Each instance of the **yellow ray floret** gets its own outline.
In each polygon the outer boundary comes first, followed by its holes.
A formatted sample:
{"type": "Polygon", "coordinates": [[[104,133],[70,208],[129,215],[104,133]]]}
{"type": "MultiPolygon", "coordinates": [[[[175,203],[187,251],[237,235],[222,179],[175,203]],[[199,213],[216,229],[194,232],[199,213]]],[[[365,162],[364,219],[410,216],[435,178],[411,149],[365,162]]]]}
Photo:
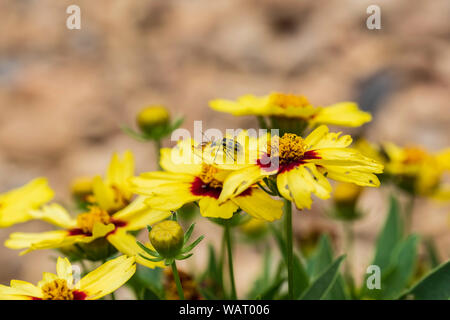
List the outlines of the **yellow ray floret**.
{"type": "Polygon", "coordinates": [[[73,268],[68,259],[59,257],[56,266],[56,274],[44,272],[42,280],[36,285],[24,281],[16,280],[12,280],[9,286],[0,285],[0,300],[93,300],[98,299],[118,289],[130,279],[136,271],[135,258],[133,257],[120,256],[105,263],[96,269],[90,272],[78,281],[73,280],[81,274],[73,272],[73,268]]]}
{"type": "Polygon", "coordinates": [[[0,195],[0,227],[8,227],[12,225],[30,220],[32,217],[29,212],[34,209],[38,209],[42,205],[53,199],[54,194],[53,190],[48,185],[47,179],[43,178],[37,178],[23,186],[0,195]]]}

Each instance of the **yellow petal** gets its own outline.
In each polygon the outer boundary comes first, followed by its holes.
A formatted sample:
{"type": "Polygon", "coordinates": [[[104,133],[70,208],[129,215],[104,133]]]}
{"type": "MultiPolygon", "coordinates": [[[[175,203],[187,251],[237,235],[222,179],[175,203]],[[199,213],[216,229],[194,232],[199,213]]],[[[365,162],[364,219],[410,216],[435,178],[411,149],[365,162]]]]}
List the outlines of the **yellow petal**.
{"type": "Polygon", "coordinates": [[[227,201],[221,205],[217,199],[210,197],[203,197],[199,202],[200,212],[202,216],[206,217],[217,218],[228,219],[232,217],[234,212],[238,211],[238,207],[233,201],[227,201]]]}
{"type": "Polygon", "coordinates": [[[146,227],[147,225],[151,225],[157,222],[167,219],[172,213],[168,210],[160,210],[154,209],[149,207],[145,202],[147,198],[143,196],[138,196],[132,203],[122,210],[116,213],[113,217],[118,220],[128,222],[124,229],[129,230],[139,230],[146,227]]]}
{"type": "Polygon", "coordinates": [[[160,150],[161,157],[160,162],[161,167],[168,172],[185,174],[196,175],[201,172],[202,169],[201,158],[196,154],[195,149],[197,145],[191,140],[186,139],[181,141],[173,148],[164,148],[160,150]]]}
{"type": "Polygon", "coordinates": [[[346,167],[334,166],[327,165],[326,168],[319,170],[328,178],[344,182],[354,183],[361,186],[378,187],[380,184],[379,180],[376,175],[369,172],[356,170],[350,170],[346,167]]]}
{"type": "Polygon", "coordinates": [[[58,257],[57,263],[56,265],[57,275],[59,279],[63,279],[66,280],[68,285],[71,286],[73,282],[72,270],[72,266],[68,259],[64,258],[58,257]]]}
{"type": "Polygon", "coordinates": [[[294,200],[296,207],[299,209],[307,208],[310,209],[312,204],[311,193],[314,190],[314,186],[310,185],[305,178],[304,167],[299,167],[293,170],[292,170],[287,173],[288,179],[288,187],[290,191],[291,196],[294,200]]]}
{"type": "Polygon", "coordinates": [[[252,188],[250,195],[241,195],[234,198],[231,200],[235,203],[245,212],[257,219],[262,219],[268,221],[273,221],[278,219],[282,216],[282,212],[283,202],[278,200],[273,199],[266,193],[260,189],[256,188],[252,188]]]}
{"type": "Polygon", "coordinates": [[[342,102],[321,109],[321,111],[314,117],[314,122],[318,123],[322,123],[336,125],[354,127],[360,126],[365,123],[370,122],[372,118],[370,114],[359,109],[357,104],[352,102],[342,102]]]}
{"type": "Polygon", "coordinates": [[[348,146],[352,143],[352,139],[349,135],[345,135],[341,137],[340,136],[341,133],[329,133],[328,126],[322,125],[317,128],[312,132],[305,138],[305,142],[308,150],[313,150],[327,148],[344,148],[348,146]]]}
{"type": "Polygon", "coordinates": [[[12,280],[9,286],[0,285],[0,300],[30,300],[34,297],[35,298],[42,298],[42,292],[39,288],[32,284],[24,281],[18,280],[12,280]]]}
{"type": "Polygon", "coordinates": [[[170,183],[172,184],[162,185],[144,202],[151,207],[160,210],[176,210],[183,206],[184,204],[196,201],[200,198],[200,196],[192,194],[191,189],[191,183],[170,183]]]}
{"type": "Polygon", "coordinates": [[[219,198],[219,200],[221,203],[241,193],[260,180],[266,175],[264,171],[258,165],[254,165],[243,169],[235,171],[229,174],[225,180],[223,184],[223,188],[219,198]]]}
{"type": "Polygon", "coordinates": [[[93,192],[95,199],[95,200],[101,208],[107,211],[111,209],[115,208],[116,204],[115,201],[115,197],[114,190],[107,185],[102,179],[100,176],[96,176],[93,180],[93,192]]]}
{"type": "Polygon", "coordinates": [[[53,198],[54,194],[53,190],[48,185],[47,179],[43,178],[37,178],[23,186],[0,195],[0,227],[6,227],[32,219],[28,210],[37,209],[43,204],[49,201],[53,198]]]}
{"type": "Polygon", "coordinates": [[[293,199],[290,192],[289,188],[288,179],[288,172],[284,172],[277,175],[277,186],[278,190],[283,197],[284,198],[288,200],[292,201],[293,199]]]}
{"type": "Polygon", "coordinates": [[[348,148],[329,148],[325,149],[316,150],[316,152],[320,158],[316,159],[309,160],[309,161],[322,166],[328,166],[328,165],[344,167],[348,170],[355,170],[371,172],[376,173],[381,173],[383,170],[383,165],[379,163],[375,160],[364,156],[358,151],[354,149],[348,148]]]}
{"type": "Polygon", "coordinates": [[[192,182],[194,178],[192,175],[183,174],[168,172],[156,171],[158,172],[152,172],[144,173],[137,177],[131,179],[132,188],[134,192],[139,194],[146,195],[150,195],[156,191],[157,191],[159,186],[172,183],[192,182]]]}
{"type": "Polygon", "coordinates": [[[41,210],[34,210],[30,211],[30,215],[35,219],[39,219],[60,227],[68,229],[76,226],[76,220],[72,219],[70,215],[67,210],[58,204],[54,203],[49,205],[44,206],[41,210]]]}
{"type": "Polygon", "coordinates": [[[130,178],[134,175],[134,156],[130,151],[126,151],[123,156],[123,160],[120,160],[118,154],[114,153],[107,171],[106,180],[108,185],[114,186],[123,192],[128,194],[129,185],[128,180],[130,178]]]}
{"type": "Polygon", "coordinates": [[[135,237],[124,230],[118,230],[114,233],[113,233],[107,237],[108,240],[117,250],[126,255],[131,256],[136,258],[136,262],[149,268],[164,267],[164,262],[154,262],[147,260],[143,258],[139,255],[141,253],[146,255],[146,253],[137,245],[136,241],[137,241],[135,237]]]}
{"type": "Polygon", "coordinates": [[[136,270],[135,259],[134,257],[121,256],[105,263],[82,278],[78,284],[79,290],[87,294],[87,299],[91,300],[100,298],[116,290],[128,281],[132,277],[136,270]]]}

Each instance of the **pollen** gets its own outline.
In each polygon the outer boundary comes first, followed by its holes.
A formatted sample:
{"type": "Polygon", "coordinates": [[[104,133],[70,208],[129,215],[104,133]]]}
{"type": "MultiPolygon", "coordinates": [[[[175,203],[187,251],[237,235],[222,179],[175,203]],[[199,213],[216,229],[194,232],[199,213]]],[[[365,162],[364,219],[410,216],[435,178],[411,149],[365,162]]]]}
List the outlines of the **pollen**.
{"type": "Polygon", "coordinates": [[[66,280],[62,279],[57,279],[53,281],[45,284],[41,289],[43,294],[43,300],[73,300],[74,298],[73,291],[69,288],[66,280]]]}
{"type": "Polygon", "coordinates": [[[213,188],[222,187],[222,182],[218,181],[215,177],[219,170],[213,166],[205,164],[203,164],[202,169],[202,171],[199,177],[203,182],[213,188]]]}
{"type": "Polygon", "coordinates": [[[282,107],[282,108],[293,107],[305,107],[309,105],[311,105],[310,104],[308,100],[305,96],[298,96],[293,94],[273,93],[269,95],[269,98],[270,104],[282,107]]]}
{"type": "Polygon", "coordinates": [[[88,233],[92,233],[93,228],[95,223],[96,223],[108,224],[111,220],[109,215],[106,211],[101,209],[97,207],[91,207],[90,211],[86,213],[79,214],[77,217],[77,224],[80,229],[82,229],[83,232],[88,233]]]}
{"type": "Polygon", "coordinates": [[[272,157],[279,157],[281,163],[287,163],[298,160],[302,158],[306,150],[306,146],[303,139],[295,134],[287,133],[280,138],[274,137],[268,149],[268,153],[272,157]]]}

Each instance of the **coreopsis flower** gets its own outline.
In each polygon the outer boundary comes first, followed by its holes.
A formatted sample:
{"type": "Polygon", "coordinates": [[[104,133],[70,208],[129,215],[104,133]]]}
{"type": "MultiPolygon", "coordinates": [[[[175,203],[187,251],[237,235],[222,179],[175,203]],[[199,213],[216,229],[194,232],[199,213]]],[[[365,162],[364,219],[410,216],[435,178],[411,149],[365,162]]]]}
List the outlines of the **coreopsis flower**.
{"type": "Polygon", "coordinates": [[[43,274],[43,278],[37,285],[27,282],[19,280],[12,280],[9,286],[0,285],[0,300],[92,300],[99,299],[111,293],[119,288],[129,280],[136,271],[135,258],[133,257],[120,256],[105,263],[96,269],[88,273],[76,283],[74,283],[74,276],[71,264],[67,258],[58,258],[56,266],[56,274],[45,272],[43,274]]]}
{"type": "Polygon", "coordinates": [[[271,178],[266,181],[276,184],[278,193],[287,200],[294,201],[298,209],[310,208],[312,203],[311,193],[322,199],[329,198],[332,188],[327,178],[339,181],[352,183],[362,186],[378,187],[380,183],[375,173],[382,173],[383,165],[372,159],[363,155],[355,149],[348,148],[353,139],[348,135],[340,136],[340,133],[330,133],[326,125],[322,125],[316,129],[305,138],[289,133],[285,134],[281,137],[273,136],[270,143],[260,144],[263,148],[260,152],[257,160],[246,167],[235,171],[228,175],[224,181],[222,191],[218,200],[220,204],[230,198],[238,195],[256,182],[264,178],[271,178]]]}
{"type": "MultiPolygon", "coordinates": [[[[104,246],[109,244],[121,252],[131,256],[142,252],[136,243],[135,237],[128,232],[137,231],[149,225],[165,219],[171,215],[169,211],[151,209],[145,203],[145,197],[140,196],[134,199],[128,180],[134,173],[134,162],[132,152],[125,152],[123,161],[114,153],[105,178],[98,176],[93,179],[93,188],[88,211],[78,214],[74,219],[66,209],[55,203],[45,206],[40,210],[29,210],[29,218],[43,220],[62,229],[39,233],[13,233],[5,243],[7,247],[14,249],[26,249],[22,254],[39,249],[57,248],[69,254],[74,252],[72,245],[82,246],[83,251],[87,252],[86,258],[93,260],[101,260],[110,255],[110,250],[104,246]]],[[[153,268],[155,264],[138,257],[137,262],[153,268]]]]}
{"type": "Polygon", "coordinates": [[[386,165],[385,163],[386,172],[397,184],[401,188],[413,194],[433,197],[444,200],[450,199],[450,188],[442,183],[442,179],[445,173],[450,171],[450,149],[448,148],[434,154],[430,153],[423,148],[416,146],[406,147],[402,148],[392,143],[385,143],[383,148],[387,156],[386,165]]]}
{"type": "MultiPolygon", "coordinates": [[[[119,251],[124,254],[131,256],[139,255],[142,251],[136,243],[136,238],[128,231],[136,231],[145,228],[147,225],[155,223],[165,219],[170,216],[170,212],[150,209],[144,204],[145,198],[140,196],[131,204],[125,208],[111,215],[106,211],[97,207],[91,207],[90,211],[79,214],[76,218],[72,218],[68,212],[61,206],[55,203],[44,207],[40,210],[33,211],[32,213],[36,219],[40,219],[60,228],[59,230],[55,230],[37,233],[27,233],[17,232],[10,234],[9,238],[5,242],[5,246],[12,249],[26,249],[20,253],[25,254],[34,250],[58,248],[64,250],[78,244],[80,245],[93,243],[95,240],[104,239],[119,251]]],[[[156,264],[137,256],[137,262],[149,267],[161,266],[161,264],[156,264]]],[[[89,246],[85,248],[89,251],[89,246]]]]}
{"type": "Polygon", "coordinates": [[[312,105],[305,96],[279,93],[272,93],[265,96],[259,97],[252,95],[245,95],[238,98],[237,101],[218,99],[210,101],[210,105],[214,110],[224,112],[230,113],[236,116],[251,115],[265,117],[269,117],[293,119],[299,121],[303,121],[310,125],[323,124],[328,124],[353,127],[359,126],[367,122],[371,121],[371,115],[360,110],[357,104],[352,102],[343,102],[324,107],[320,107],[312,105]]]}
{"type": "Polygon", "coordinates": [[[29,214],[29,210],[37,209],[42,205],[48,202],[53,198],[54,194],[53,190],[48,185],[47,179],[43,178],[37,178],[19,188],[0,194],[0,227],[8,227],[14,224],[25,222],[33,218],[29,214]]]}
{"type": "MultiPolygon", "coordinates": [[[[148,196],[146,203],[153,208],[163,210],[177,210],[187,203],[198,202],[201,215],[205,217],[228,219],[240,208],[247,213],[257,218],[272,221],[281,217],[283,204],[279,201],[273,199],[262,191],[256,185],[250,184],[238,195],[220,203],[219,199],[225,179],[233,171],[220,168],[212,163],[197,161],[192,157],[191,141],[183,141],[176,147],[172,149],[168,148],[161,149],[161,158],[160,165],[165,171],[144,173],[132,180],[136,193],[148,196]]],[[[225,168],[233,165],[224,164],[225,168]]]]}

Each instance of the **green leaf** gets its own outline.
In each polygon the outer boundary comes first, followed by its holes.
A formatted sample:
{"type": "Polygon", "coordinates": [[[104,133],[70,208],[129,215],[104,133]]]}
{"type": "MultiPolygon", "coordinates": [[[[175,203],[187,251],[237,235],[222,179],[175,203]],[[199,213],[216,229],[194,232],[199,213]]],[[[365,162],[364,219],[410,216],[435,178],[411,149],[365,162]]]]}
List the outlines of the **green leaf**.
{"type": "Polygon", "coordinates": [[[446,300],[450,299],[450,260],[449,260],[434,269],[405,294],[402,296],[407,298],[411,297],[417,300],[446,300]]]}
{"type": "Polygon", "coordinates": [[[293,272],[294,294],[294,299],[295,299],[301,296],[309,286],[309,277],[305,268],[304,265],[300,259],[297,254],[294,253],[293,258],[293,272]]]}
{"type": "Polygon", "coordinates": [[[431,264],[431,267],[434,268],[440,265],[440,261],[436,247],[434,242],[432,238],[428,238],[424,240],[424,242],[428,257],[431,264]]]}
{"type": "Polygon", "coordinates": [[[198,238],[192,243],[184,248],[183,247],[182,253],[187,253],[194,249],[196,245],[197,246],[204,238],[204,236],[203,235],[198,238]]]}
{"type": "Polygon", "coordinates": [[[139,265],[137,265],[136,271],[132,278],[127,282],[127,286],[132,288],[135,293],[136,298],[140,299],[151,300],[159,300],[164,298],[163,277],[163,269],[159,268],[152,269],[139,265]]]}
{"type": "Polygon", "coordinates": [[[189,240],[191,236],[194,229],[195,223],[191,224],[190,226],[186,232],[184,236],[184,244],[186,244],[189,240]]]}
{"type": "Polygon", "coordinates": [[[273,300],[276,295],[279,291],[282,285],[285,281],[286,280],[285,278],[281,278],[276,281],[261,294],[262,295],[257,296],[257,299],[260,300],[273,300]]]}
{"type": "MultiPolygon", "coordinates": [[[[306,289],[309,285],[309,277],[307,272],[303,264],[298,255],[294,253],[293,258],[293,262],[294,268],[293,272],[294,292],[294,297],[299,297],[306,289]]],[[[285,241],[280,231],[275,227],[271,225],[271,229],[275,237],[275,239],[283,256],[284,261],[287,261],[287,257],[285,241]]]]}
{"type": "Polygon", "coordinates": [[[316,279],[302,296],[300,299],[303,300],[316,300],[323,299],[328,293],[331,289],[335,282],[338,277],[339,268],[342,262],[346,255],[342,255],[333,262],[320,276],[316,279]]]}
{"type": "Polygon", "coordinates": [[[376,251],[374,260],[372,264],[377,265],[382,269],[388,266],[393,251],[397,244],[401,241],[403,232],[402,229],[403,228],[400,214],[399,205],[398,201],[391,195],[390,202],[390,206],[388,216],[384,226],[378,238],[376,246],[376,251]]]}
{"type": "Polygon", "coordinates": [[[395,248],[395,252],[393,254],[387,274],[383,275],[382,272],[381,291],[377,290],[370,290],[376,293],[381,293],[380,299],[394,299],[405,289],[414,273],[417,254],[418,236],[414,235],[411,235],[399,245],[395,248]]]}
{"type": "Polygon", "coordinates": [[[154,257],[158,257],[159,259],[160,255],[157,252],[152,250],[143,244],[139,241],[137,240],[136,242],[138,246],[148,254],[154,257]]]}
{"type": "MultiPolygon", "coordinates": [[[[390,196],[390,205],[385,224],[380,232],[377,240],[374,259],[371,264],[379,267],[381,272],[382,277],[390,271],[388,269],[391,262],[391,259],[395,249],[401,241],[403,236],[403,227],[401,218],[399,204],[397,200],[394,196],[390,196]]],[[[366,273],[363,283],[364,285],[361,290],[361,296],[367,296],[374,297],[380,295],[381,291],[378,289],[369,290],[366,285],[365,285],[369,276],[366,273]]]]}
{"type": "MultiPolygon", "coordinates": [[[[318,276],[332,264],[334,256],[330,238],[326,233],[320,237],[319,243],[314,253],[308,261],[307,268],[310,278],[315,280],[318,276]]],[[[333,286],[330,290],[325,299],[330,300],[344,300],[349,299],[348,295],[345,288],[345,283],[343,277],[339,273],[338,278],[333,286]]]]}

